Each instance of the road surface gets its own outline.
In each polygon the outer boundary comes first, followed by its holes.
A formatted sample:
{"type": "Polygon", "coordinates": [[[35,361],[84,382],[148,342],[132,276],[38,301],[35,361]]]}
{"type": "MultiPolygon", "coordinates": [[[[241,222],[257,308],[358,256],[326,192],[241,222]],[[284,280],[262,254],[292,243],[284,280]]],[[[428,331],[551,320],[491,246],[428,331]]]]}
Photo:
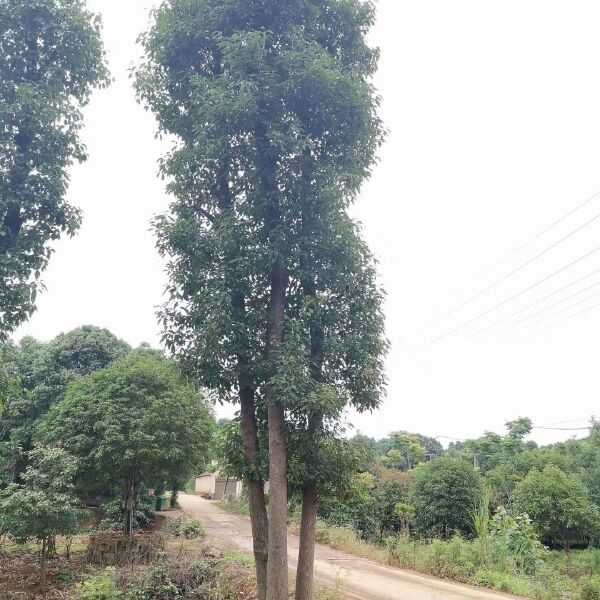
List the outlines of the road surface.
{"type": "MultiPolygon", "coordinates": [[[[346,596],[359,600],[498,600],[517,599],[517,597],[427,576],[395,568],[384,566],[369,560],[348,555],[321,545],[317,545],[315,556],[315,577],[319,585],[333,588],[338,587],[346,596]]],[[[209,542],[221,550],[231,550],[252,553],[252,542],[250,522],[247,517],[228,513],[219,508],[218,504],[193,495],[180,494],[179,501],[183,512],[204,522],[209,542]]],[[[288,552],[290,569],[295,569],[298,550],[298,536],[290,535],[288,539],[288,552]]]]}

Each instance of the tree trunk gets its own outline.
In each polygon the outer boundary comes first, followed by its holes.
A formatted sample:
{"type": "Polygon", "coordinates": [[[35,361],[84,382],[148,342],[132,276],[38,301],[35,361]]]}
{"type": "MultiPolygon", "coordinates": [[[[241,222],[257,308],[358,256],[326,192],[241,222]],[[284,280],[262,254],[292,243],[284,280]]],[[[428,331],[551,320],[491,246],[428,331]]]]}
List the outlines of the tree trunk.
{"type": "Polygon", "coordinates": [[[271,401],[268,409],[269,427],[270,483],[269,506],[268,552],[267,585],[267,600],[287,600],[289,596],[288,579],[287,528],[287,504],[288,500],[287,489],[287,452],[285,418],[284,410],[271,401]]]}
{"type": "Polygon", "coordinates": [[[133,520],[134,502],[135,492],[133,479],[126,483],[124,515],[124,534],[127,536],[132,537],[133,533],[133,520]]]}
{"type": "Polygon", "coordinates": [[[48,546],[48,542],[47,538],[42,539],[41,561],[40,565],[41,569],[41,589],[46,592],[47,586],[47,568],[48,546]]]}
{"type": "Polygon", "coordinates": [[[271,297],[269,313],[268,338],[268,379],[265,389],[268,412],[269,444],[269,476],[270,482],[268,543],[267,600],[287,600],[289,596],[288,581],[287,532],[287,504],[288,500],[287,485],[287,437],[284,407],[278,397],[272,381],[277,374],[283,338],[285,313],[286,295],[288,276],[282,259],[278,258],[274,263],[271,275],[271,297]]]}
{"type": "MultiPolygon", "coordinates": [[[[296,578],[296,600],[312,600],[314,595],[314,562],[318,493],[318,483],[314,479],[310,479],[303,484],[303,496],[299,551],[296,578]]],[[[318,313],[313,313],[310,323],[311,355],[310,366],[311,377],[316,382],[320,382],[322,378],[324,331],[320,317],[318,313]]],[[[311,272],[308,254],[301,261],[302,269],[305,275],[302,281],[302,288],[305,296],[316,300],[317,294],[317,288],[315,278],[311,272]]],[[[322,414],[310,414],[308,428],[308,439],[313,443],[312,448],[315,458],[319,456],[320,446],[317,440],[317,436],[323,428],[322,414]]],[[[303,220],[303,228],[310,228],[310,224],[303,220]]],[[[316,466],[318,469],[318,458],[316,466]]]]}
{"type": "Polygon", "coordinates": [[[268,542],[268,521],[264,489],[264,483],[259,471],[259,448],[254,397],[254,392],[249,385],[240,385],[241,419],[245,460],[248,474],[247,479],[248,493],[253,540],[253,545],[258,593],[258,600],[266,600],[267,584],[268,542]]]}
{"type": "Polygon", "coordinates": [[[317,486],[316,482],[312,481],[304,484],[303,489],[303,497],[300,536],[300,542],[297,571],[295,600],[313,600],[314,590],[314,582],[313,578],[314,566],[315,545],[317,510],[317,486]]]}

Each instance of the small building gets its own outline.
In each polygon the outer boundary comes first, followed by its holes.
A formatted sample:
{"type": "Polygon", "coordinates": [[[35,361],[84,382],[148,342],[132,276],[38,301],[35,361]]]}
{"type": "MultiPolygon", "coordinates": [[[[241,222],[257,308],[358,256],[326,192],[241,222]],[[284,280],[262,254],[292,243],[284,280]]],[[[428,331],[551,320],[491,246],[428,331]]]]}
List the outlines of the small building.
{"type": "Polygon", "coordinates": [[[195,492],[212,500],[220,501],[224,499],[235,501],[240,501],[242,494],[243,486],[243,482],[233,477],[223,477],[215,473],[203,473],[196,478],[195,488],[195,492]]]}

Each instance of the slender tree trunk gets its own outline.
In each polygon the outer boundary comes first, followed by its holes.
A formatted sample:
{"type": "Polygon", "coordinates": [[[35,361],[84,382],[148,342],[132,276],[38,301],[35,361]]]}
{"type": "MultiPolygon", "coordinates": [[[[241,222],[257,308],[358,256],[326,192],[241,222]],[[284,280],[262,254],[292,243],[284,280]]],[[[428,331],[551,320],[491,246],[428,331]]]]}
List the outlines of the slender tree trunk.
{"type": "Polygon", "coordinates": [[[253,545],[258,593],[258,600],[265,600],[267,591],[268,537],[268,521],[264,489],[264,482],[259,472],[259,447],[256,420],[256,412],[253,389],[248,385],[240,385],[241,420],[245,458],[248,475],[247,479],[248,493],[253,540],[253,545]]]}
{"type": "MultiPolygon", "coordinates": [[[[241,421],[245,462],[247,472],[246,483],[248,487],[248,494],[253,541],[253,546],[258,593],[258,600],[266,600],[267,586],[268,542],[268,520],[264,488],[264,481],[260,473],[258,428],[256,418],[255,389],[248,374],[250,366],[249,362],[246,300],[244,294],[235,288],[231,298],[232,304],[237,320],[244,324],[239,342],[242,349],[237,358],[241,421]]],[[[229,159],[223,161],[218,177],[216,194],[220,199],[220,207],[224,215],[236,208],[229,184],[229,159]]],[[[220,74],[222,70],[220,51],[215,53],[214,74],[220,74]]],[[[232,262],[244,254],[236,248],[229,257],[232,262]]]]}
{"type": "Polygon", "coordinates": [[[41,561],[40,565],[41,569],[41,587],[44,592],[47,588],[47,568],[48,546],[48,542],[47,538],[42,539],[41,561]]]}
{"type": "Polygon", "coordinates": [[[135,492],[133,479],[126,482],[125,497],[125,505],[124,509],[125,513],[124,518],[124,534],[127,536],[132,537],[133,533],[133,518],[134,502],[135,492]]]}
{"type": "Polygon", "coordinates": [[[297,571],[295,600],[312,600],[314,593],[314,567],[315,545],[317,510],[317,483],[313,481],[305,483],[303,487],[303,497],[300,536],[300,542],[297,571]]]}
{"type": "MultiPolygon", "coordinates": [[[[313,600],[314,592],[314,565],[316,525],[318,502],[318,485],[316,481],[310,479],[303,484],[303,495],[300,540],[296,578],[296,600],[313,600]]],[[[312,379],[316,382],[322,381],[323,348],[324,344],[324,330],[318,314],[313,314],[310,324],[311,352],[310,369],[312,379]]],[[[315,300],[317,294],[315,278],[310,273],[308,257],[306,255],[301,261],[302,269],[306,275],[302,283],[304,295],[315,300]]],[[[322,415],[318,414],[309,415],[308,436],[314,440],[314,445],[313,449],[318,457],[319,451],[319,445],[317,441],[317,435],[323,427],[322,415]]],[[[302,227],[308,226],[305,220],[302,227]]]]}
{"type": "Polygon", "coordinates": [[[289,595],[288,582],[287,531],[287,504],[288,500],[287,481],[287,435],[284,409],[271,380],[277,375],[283,337],[288,276],[282,259],[278,258],[274,263],[271,275],[271,299],[269,313],[268,338],[268,380],[264,390],[268,409],[269,441],[269,476],[270,482],[268,543],[267,600],[287,600],[289,595]]]}

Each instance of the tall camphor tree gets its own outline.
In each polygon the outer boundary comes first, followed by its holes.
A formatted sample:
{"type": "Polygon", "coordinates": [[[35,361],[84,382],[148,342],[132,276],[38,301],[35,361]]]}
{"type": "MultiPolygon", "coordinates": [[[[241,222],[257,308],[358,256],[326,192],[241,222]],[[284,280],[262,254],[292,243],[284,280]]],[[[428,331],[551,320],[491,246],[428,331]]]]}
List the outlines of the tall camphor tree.
{"type": "MultiPolygon", "coordinates": [[[[287,597],[287,434],[303,420],[309,436],[339,416],[339,406],[346,397],[339,390],[352,390],[357,401],[368,384],[381,388],[381,354],[386,346],[381,339],[380,295],[373,283],[371,259],[349,278],[359,287],[363,268],[368,267],[369,305],[375,309],[363,322],[374,327],[374,355],[367,361],[352,348],[353,329],[361,323],[360,315],[347,316],[341,340],[318,331],[327,324],[321,298],[329,293],[325,285],[339,277],[335,255],[319,260],[319,219],[327,219],[323,232],[362,244],[344,213],[371,169],[383,133],[376,112],[378,100],[369,82],[378,55],[365,44],[365,36],[373,20],[372,5],[357,0],[310,2],[172,0],[155,11],[152,30],[142,38],[148,59],[136,72],[139,97],[156,113],[161,129],[179,138],[175,149],[162,163],[163,174],[170,178],[169,189],[176,197],[171,214],[157,221],[160,251],[170,256],[171,300],[164,309],[165,341],[207,385],[219,391],[224,399],[240,401],[260,597],[278,600],[287,597]],[[259,421],[265,414],[268,422],[270,495],[268,527],[261,476],[257,467],[259,421]],[[341,350],[336,367],[349,384],[328,386],[328,375],[320,372],[320,338],[341,350]],[[314,394],[308,404],[291,382],[301,375],[330,394],[314,394]],[[318,396],[333,399],[316,407],[318,396]],[[326,268],[329,276],[318,279],[326,268]]],[[[377,404],[367,392],[364,408],[377,404]]],[[[337,296],[351,295],[352,287],[345,287],[337,296]]]]}
{"type": "Polygon", "coordinates": [[[86,10],[82,0],[0,0],[0,155],[0,335],[4,336],[20,324],[33,312],[40,274],[46,266],[52,251],[51,243],[65,233],[73,235],[80,225],[80,213],[65,198],[69,177],[67,172],[74,161],[82,161],[87,157],[79,137],[82,121],[81,109],[87,102],[93,88],[108,83],[98,19],[86,10]]]}

